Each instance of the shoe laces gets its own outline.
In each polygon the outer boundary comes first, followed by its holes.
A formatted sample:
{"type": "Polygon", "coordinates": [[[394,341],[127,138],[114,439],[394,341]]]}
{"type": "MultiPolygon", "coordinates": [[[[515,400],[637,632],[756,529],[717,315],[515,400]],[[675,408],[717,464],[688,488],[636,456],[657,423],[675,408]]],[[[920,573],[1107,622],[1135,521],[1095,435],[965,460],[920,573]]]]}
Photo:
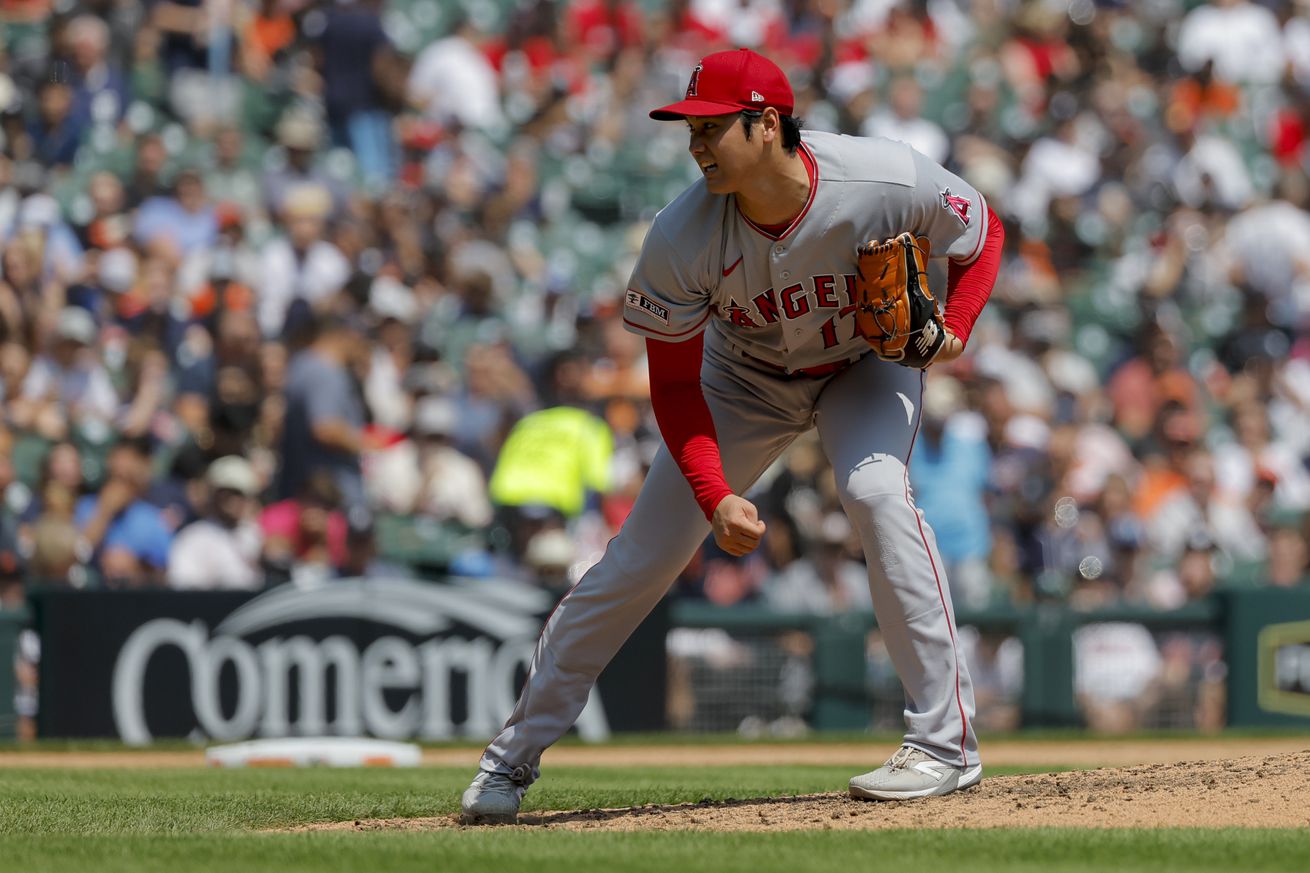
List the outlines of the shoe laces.
{"type": "Polygon", "coordinates": [[[480,784],[484,790],[512,792],[517,792],[521,797],[527,788],[511,775],[483,771],[480,777],[480,784]]]}
{"type": "Polygon", "coordinates": [[[894,770],[905,769],[918,761],[922,757],[927,757],[924,753],[917,749],[903,744],[886,763],[887,767],[894,770]]]}

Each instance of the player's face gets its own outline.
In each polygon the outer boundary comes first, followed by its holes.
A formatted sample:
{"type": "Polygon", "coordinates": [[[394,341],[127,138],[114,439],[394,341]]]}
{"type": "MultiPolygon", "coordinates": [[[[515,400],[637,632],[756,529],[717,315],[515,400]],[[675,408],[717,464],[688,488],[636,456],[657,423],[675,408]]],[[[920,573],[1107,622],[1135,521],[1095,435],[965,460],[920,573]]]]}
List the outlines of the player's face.
{"type": "Polygon", "coordinates": [[[689,151],[699,166],[711,193],[724,194],[739,191],[741,183],[754,164],[756,156],[751,141],[746,139],[738,113],[718,116],[686,116],[690,136],[689,151]]]}

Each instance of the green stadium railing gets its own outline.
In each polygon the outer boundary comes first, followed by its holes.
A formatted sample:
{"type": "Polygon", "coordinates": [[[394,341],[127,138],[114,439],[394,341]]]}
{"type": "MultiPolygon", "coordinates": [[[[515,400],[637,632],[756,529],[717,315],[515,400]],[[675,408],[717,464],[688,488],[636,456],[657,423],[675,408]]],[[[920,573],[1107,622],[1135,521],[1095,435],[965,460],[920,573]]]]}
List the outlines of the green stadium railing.
{"type": "MultiPolygon", "coordinates": [[[[1310,586],[1295,589],[1267,589],[1228,592],[1172,610],[1162,611],[1127,605],[1079,612],[1059,603],[977,610],[958,610],[958,623],[985,631],[1016,636],[1024,645],[1024,678],[1020,709],[1024,727],[1082,726],[1084,718],[1075,699],[1073,635],[1080,626],[1105,622],[1133,622],[1152,630],[1211,629],[1223,639],[1228,672],[1227,723],[1231,726],[1310,725],[1310,586]],[[1287,677],[1287,664],[1297,659],[1305,664],[1303,684],[1287,677]]],[[[850,613],[833,616],[778,612],[756,605],[721,607],[694,600],[674,603],[670,620],[673,627],[722,629],[730,633],[807,632],[813,638],[814,704],[809,723],[817,730],[861,730],[868,726],[872,701],[864,676],[866,635],[878,625],[873,613],[850,613]]]]}

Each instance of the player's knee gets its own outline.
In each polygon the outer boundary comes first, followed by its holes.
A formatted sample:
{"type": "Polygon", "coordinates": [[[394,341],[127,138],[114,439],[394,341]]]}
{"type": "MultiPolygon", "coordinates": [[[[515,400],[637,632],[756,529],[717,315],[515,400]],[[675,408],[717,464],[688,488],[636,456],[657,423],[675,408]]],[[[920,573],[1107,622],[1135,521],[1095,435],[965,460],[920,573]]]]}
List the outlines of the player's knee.
{"type": "Polygon", "coordinates": [[[617,648],[588,646],[578,640],[562,639],[553,643],[550,647],[550,664],[548,669],[552,682],[558,686],[589,686],[609,662],[617,648]]]}
{"type": "Polygon", "coordinates": [[[888,455],[874,455],[850,471],[843,477],[839,475],[837,483],[841,498],[849,512],[854,504],[858,504],[872,511],[881,511],[888,505],[896,505],[903,509],[909,500],[909,492],[905,479],[905,468],[898,458],[888,455]]]}

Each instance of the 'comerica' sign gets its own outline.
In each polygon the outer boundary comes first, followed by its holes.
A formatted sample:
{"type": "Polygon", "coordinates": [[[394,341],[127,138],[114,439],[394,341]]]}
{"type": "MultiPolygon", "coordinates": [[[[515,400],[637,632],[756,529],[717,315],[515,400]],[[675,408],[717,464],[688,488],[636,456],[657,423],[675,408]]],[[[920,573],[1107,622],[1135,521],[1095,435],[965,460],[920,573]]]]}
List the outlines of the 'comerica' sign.
{"type": "MultiPolygon", "coordinates": [[[[554,603],[541,590],[515,583],[475,581],[439,585],[410,579],[352,579],[305,590],[289,584],[260,594],[145,592],[48,592],[38,599],[38,622],[43,644],[40,727],[43,736],[116,736],[131,744],[144,744],[162,735],[226,741],[257,737],[339,735],[407,739],[485,738],[495,733],[510,713],[529,664],[544,617],[554,603]]],[[[615,729],[659,729],[662,725],[664,628],[658,618],[652,627],[640,630],[603,679],[575,726],[584,738],[608,736],[612,721],[604,706],[612,692],[621,699],[615,729]],[[631,699],[624,686],[647,689],[642,699],[631,699]]]]}

